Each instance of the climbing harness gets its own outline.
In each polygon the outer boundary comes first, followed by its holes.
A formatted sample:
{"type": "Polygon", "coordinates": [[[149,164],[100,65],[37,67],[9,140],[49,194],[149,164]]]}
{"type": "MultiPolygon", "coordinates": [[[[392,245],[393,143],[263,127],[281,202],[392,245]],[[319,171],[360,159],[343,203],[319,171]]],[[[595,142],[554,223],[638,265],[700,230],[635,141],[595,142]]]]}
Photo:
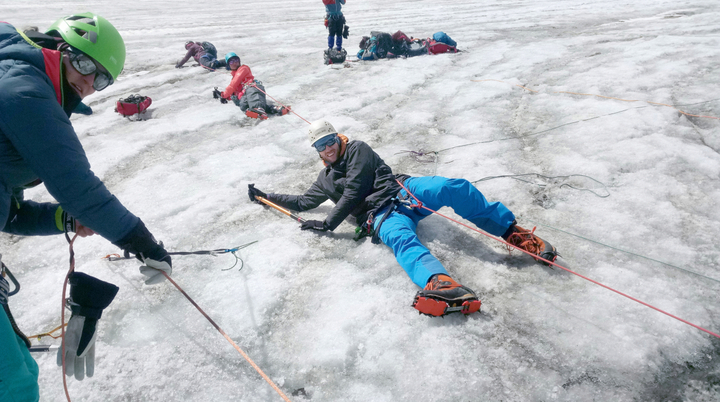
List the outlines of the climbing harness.
{"type": "Polygon", "coordinates": [[[566,271],[620,295],[675,319],[720,339],[720,335],[683,319],[642,301],[612,288],[592,279],[584,276],[554,262],[533,254],[527,251],[513,245],[503,240],[451,218],[425,206],[398,180],[398,183],[418,204],[411,204],[410,207],[426,209],[432,213],[440,216],[467,228],[504,244],[509,247],[511,247],[531,256],[537,260],[543,261],[545,264],[554,266],[566,271]]]}

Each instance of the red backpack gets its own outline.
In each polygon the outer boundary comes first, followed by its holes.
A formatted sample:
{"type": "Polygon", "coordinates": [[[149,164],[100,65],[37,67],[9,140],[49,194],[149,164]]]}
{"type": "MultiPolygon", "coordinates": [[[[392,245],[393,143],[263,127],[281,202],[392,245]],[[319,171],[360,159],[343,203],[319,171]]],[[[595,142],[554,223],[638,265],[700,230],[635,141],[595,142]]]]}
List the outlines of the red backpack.
{"type": "Polygon", "coordinates": [[[151,105],[152,101],[150,97],[143,96],[139,95],[131,95],[131,96],[117,101],[115,111],[125,117],[129,117],[136,114],[144,113],[147,108],[151,105]]]}
{"type": "Polygon", "coordinates": [[[448,44],[436,41],[432,39],[429,39],[428,46],[428,54],[438,54],[450,52],[453,53],[457,53],[458,51],[456,47],[448,44]]]}

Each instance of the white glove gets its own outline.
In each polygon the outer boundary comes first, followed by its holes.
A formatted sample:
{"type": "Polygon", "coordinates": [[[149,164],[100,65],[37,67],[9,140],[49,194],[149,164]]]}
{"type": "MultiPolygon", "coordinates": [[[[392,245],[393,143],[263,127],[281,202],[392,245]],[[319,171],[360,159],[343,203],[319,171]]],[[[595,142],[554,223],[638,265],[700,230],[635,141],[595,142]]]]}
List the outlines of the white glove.
{"type": "MultiPolygon", "coordinates": [[[[69,276],[70,292],[69,306],[73,312],[67,326],[64,339],[65,351],[65,363],[66,375],[70,376],[74,375],[77,380],[83,380],[85,376],[92,377],[94,373],[95,343],[97,335],[97,324],[102,315],[102,311],[109,306],[120,288],[114,285],[80,272],[74,272],[69,276]]],[[[57,365],[62,367],[63,359],[62,348],[59,348],[57,356],[57,365]]]]}
{"type": "Polygon", "coordinates": [[[172,272],[172,267],[168,262],[164,261],[160,261],[154,260],[150,258],[146,258],[142,260],[145,265],[144,265],[139,268],[141,273],[148,278],[144,281],[146,285],[152,285],[157,284],[165,280],[165,275],[163,275],[163,272],[167,273],[168,276],[170,276],[172,272]]]}
{"type": "MultiPolygon", "coordinates": [[[[70,377],[74,375],[77,380],[83,380],[85,376],[92,377],[94,373],[95,343],[97,332],[95,327],[97,320],[91,319],[81,316],[76,315],[71,317],[68,323],[65,336],[65,353],[66,375],[70,377]],[[83,341],[82,350],[79,350],[81,341],[83,341]]],[[[57,359],[58,366],[62,366],[62,348],[58,350],[57,359]]]]}

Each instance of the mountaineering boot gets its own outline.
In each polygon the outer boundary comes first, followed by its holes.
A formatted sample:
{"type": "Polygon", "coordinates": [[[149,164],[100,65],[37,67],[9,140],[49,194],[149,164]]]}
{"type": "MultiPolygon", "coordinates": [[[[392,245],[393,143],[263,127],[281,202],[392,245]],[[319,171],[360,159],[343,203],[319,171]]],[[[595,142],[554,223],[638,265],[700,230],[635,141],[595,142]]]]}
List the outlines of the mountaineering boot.
{"type": "Polygon", "coordinates": [[[288,114],[290,111],[290,106],[280,106],[276,105],[271,108],[271,114],[281,116],[288,114]]]}
{"type": "Polygon", "coordinates": [[[447,275],[439,274],[431,277],[424,289],[417,292],[413,305],[420,313],[432,316],[443,316],[450,313],[457,312],[468,314],[479,311],[481,304],[476,295],[472,290],[459,284],[447,275]]]}
{"type": "MultiPolygon", "coordinates": [[[[512,245],[549,261],[554,262],[558,256],[556,248],[546,241],[534,234],[535,228],[531,231],[515,225],[511,226],[512,231],[506,239],[507,242],[512,245]]],[[[534,259],[548,266],[549,264],[536,258],[534,259]]]]}
{"type": "Polygon", "coordinates": [[[268,118],[267,114],[263,108],[253,108],[252,109],[248,109],[245,113],[247,117],[265,120],[268,118]]]}

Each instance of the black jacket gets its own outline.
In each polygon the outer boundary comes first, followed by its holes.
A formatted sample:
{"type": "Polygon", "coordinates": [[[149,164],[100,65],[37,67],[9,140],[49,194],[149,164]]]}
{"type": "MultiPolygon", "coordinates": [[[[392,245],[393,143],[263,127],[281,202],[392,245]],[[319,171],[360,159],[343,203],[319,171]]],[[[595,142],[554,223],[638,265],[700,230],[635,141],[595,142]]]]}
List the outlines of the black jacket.
{"type": "Polygon", "coordinates": [[[356,217],[357,224],[361,225],[366,221],[369,214],[389,204],[392,198],[396,196],[401,188],[397,182],[389,166],[365,143],[361,141],[350,141],[347,145],[345,152],[339,160],[321,171],[315,183],[302,195],[268,194],[267,199],[284,207],[300,212],[315,208],[330,198],[336,205],[324,221],[327,230],[334,230],[349,215],[356,217]]]}

